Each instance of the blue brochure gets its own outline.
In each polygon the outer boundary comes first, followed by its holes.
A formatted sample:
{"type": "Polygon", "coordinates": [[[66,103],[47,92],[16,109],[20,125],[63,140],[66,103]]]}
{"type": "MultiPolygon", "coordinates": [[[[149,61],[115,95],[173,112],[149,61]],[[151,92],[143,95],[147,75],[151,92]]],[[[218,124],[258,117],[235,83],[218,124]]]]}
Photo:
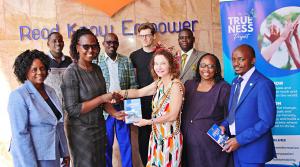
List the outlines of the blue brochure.
{"type": "Polygon", "coordinates": [[[214,124],[208,131],[207,134],[217,143],[218,143],[223,149],[226,144],[226,142],[229,138],[230,137],[225,134],[222,135],[221,132],[221,130],[218,125],[214,124]]]}
{"type": "Polygon", "coordinates": [[[124,110],[127,115],[126,117],[125,115],[125,120],[126,124],[128,124],[132,123],[137,122],[141,119],[142,119],[141,106],[141,102],[139,98],[137,99],[130,99],[124,100],[124,110]]]}

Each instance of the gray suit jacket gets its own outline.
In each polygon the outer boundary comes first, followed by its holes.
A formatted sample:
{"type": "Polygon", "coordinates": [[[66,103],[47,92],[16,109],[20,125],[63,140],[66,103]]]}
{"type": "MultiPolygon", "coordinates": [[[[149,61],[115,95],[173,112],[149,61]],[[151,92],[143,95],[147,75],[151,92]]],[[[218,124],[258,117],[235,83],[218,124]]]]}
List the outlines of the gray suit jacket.
{"type": "Polygon", "coordinates": [[[206,55],[206,52],[195,50],[197,49],[194,49],[191,55],[191,56],[185,66],[184,70],[180,72],[180,81],[181,79],[182,83],[184,83],[188,80],[190,80],[194,78],[197,70],[196,67],[198,61],[205,53],[206,55]]]}
{"type": "MultiPolygon", "coordinates": [[[[10,120],[12,133],[12,137],[10,146],[10,150],[12,154],[15,166],[34,167],[38,167],[37,160],[56,160],[56,151],[61,151],[60,152],[61,157],[69,156],[66,139],[64,131],[63,118],[62,116],[59,121],[49,106],[30,81],[27,80],[23,85],[11,93],[9,99],[8,109],[10,120]],[[60,144],[60,149],[56,150],[56,144],[60,144]]],[[[43,85],[47,94],[56,107],[60,112],[63,115],[62,108],[59,99],[56,94],[54,89],[46,85],[43,85]]]]}

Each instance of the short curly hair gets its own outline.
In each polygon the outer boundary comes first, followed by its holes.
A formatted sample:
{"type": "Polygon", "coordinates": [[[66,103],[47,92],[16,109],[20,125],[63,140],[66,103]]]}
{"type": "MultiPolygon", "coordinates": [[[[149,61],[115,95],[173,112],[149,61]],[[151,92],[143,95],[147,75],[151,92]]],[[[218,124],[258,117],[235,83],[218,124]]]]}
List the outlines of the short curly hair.
{"type": "Polygon", "coordinates": [[[22,83],[24,83],[27,79],[27,74],[32,64],[35,59],[39,59],[44,65],[47,72],[46,76],[48,73],[50,63],[50,59],[44,52],[34,49],[36,50],[27,50],[22,53],[16,57],[13,67],[14,73],[18,80],[22,83]]]}
{"type": "Polygon", "coordinates": [[[150,67],[152,76],[154,79],[158,79],[159,78],[155,71],[154,70],[154,58],[158,55],[162,55],[166,58],[168,62],[170,67],[169,71],[172,77],[172,79],[178,78],[180,73],[179,72],[179,67],[178,63],[175,58],[172,54],[172,53],[167,50],[167,49],[162,48],[155,51],[150,63],[150,67]]]}
{"type": "Polygon", "coordinates": [[[201,80],[201,76],[199,72],[199,70],[200,64],[203,58],[207,56],[208,56],[212,57],[215,62],[216,68],[216,72],[214,76],[214,80],[216,84],[217,83],[223,80],[224,80],[221,73],[222,73],[220,61],[219,61],[218,57],[213,54],[209,53],[204,54],[202,57],[201,57],[197,63],[196,69],[195,74],[196,72],[195,79],[200,82],[201,80]]]}
{"type": "Polygon", "coordinates": [[[87,34],[94,36],[95,38],[100,52],[100,46],[97,38],[93,32],[89,29],[85,27],[81,27],[72,34],[70,48],[70,53],[71,57],[75,60],[78,60],[79,58],[79,54],[76,47],[79,41],[80,37],[84,35],[89,35],[87,34]]]}

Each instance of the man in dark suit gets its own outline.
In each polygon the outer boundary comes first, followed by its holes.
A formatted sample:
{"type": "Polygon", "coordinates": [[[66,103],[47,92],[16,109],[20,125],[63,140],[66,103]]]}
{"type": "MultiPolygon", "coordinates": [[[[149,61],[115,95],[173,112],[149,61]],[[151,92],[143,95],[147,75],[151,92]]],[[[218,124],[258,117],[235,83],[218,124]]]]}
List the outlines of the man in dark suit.
{"type": "Polygon", "coordinates": [[[265,166],[265,163],[273,159],[276,155],[271,129],[274,125],[276,116],[275,93],[275,87],[273,82],[255,69],[255,52],[253,48],[247,44],[243,44],[234,49],[232,56],[232,61],[233,67],[238,77],[233,80],[230,96],[229,105],[229,115],[220,127],[223,132],[228,132],[232,137],[227,141],[223,151],[229,152],[233,152],[234,154],[235,167],[260,167],[265,166]]]}
{"type": "Polygon", "coordinates": [[[179,63],[180,65],[180,80],[184,83],[188,80],[193,79],[193,78],[195,75],[195,71],[197,71],[196,66],[197,63],[201,56],[202,56],[206,53],[205,52],[199,51],[193,48],[194,42],[195,42],[195,38],[192,31],[190,29],[184,28],[180,31],[180,32],[178,36],[178,42],[180,46],[181,50],[181,58],[179,63]]]}

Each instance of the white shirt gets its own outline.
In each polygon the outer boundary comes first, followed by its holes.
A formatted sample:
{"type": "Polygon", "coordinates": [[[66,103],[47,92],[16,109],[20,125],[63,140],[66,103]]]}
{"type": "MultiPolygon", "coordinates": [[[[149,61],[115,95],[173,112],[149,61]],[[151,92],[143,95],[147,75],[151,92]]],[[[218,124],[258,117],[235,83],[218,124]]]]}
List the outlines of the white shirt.
{"type": "MultiPolygon", "coordinates": [[[[49,51],[48,55],[50,58],[55,60],[54,56],[52,55],[50,51],[49,51]]],[[[64,61],[65,59],[65,55],[63,54],[61,58],[61,61],[64,61]]]]}
{"type": "Polygon", "coordinates": [[[105,60],[108,68],[109,74],[109,92],[117,91],[121,90],[119,78],[118,71],[118,54],[115,60],[112,60],[105,52],[104,56],[105,54],[105,60]]]}
{"type": "MultiPolygon", "coordinates": [[[[246,85],[251,76],[255,70],[255,66],[254,66],[249,70],[242,76],[239,76],[241,75],[238,76],[243,78],[243,82],[242,80],[241,84],[238,100],[239,100],[246,85]]],[[[235,120],[233,123],[229,125],[230,134],[232,135],[236,135],[235,120]]]]}
{"type": "Polygon", "coordinates": [[[185,52],[181,50],[181,57],[183,54],[187,54],[187,57],[185,61],[184,68],[183,66],[182,71],[184,71],[186,65],[191,56],[193,51],[195,50],[193,48],[191,49],[187,52],[185,52]]]}

